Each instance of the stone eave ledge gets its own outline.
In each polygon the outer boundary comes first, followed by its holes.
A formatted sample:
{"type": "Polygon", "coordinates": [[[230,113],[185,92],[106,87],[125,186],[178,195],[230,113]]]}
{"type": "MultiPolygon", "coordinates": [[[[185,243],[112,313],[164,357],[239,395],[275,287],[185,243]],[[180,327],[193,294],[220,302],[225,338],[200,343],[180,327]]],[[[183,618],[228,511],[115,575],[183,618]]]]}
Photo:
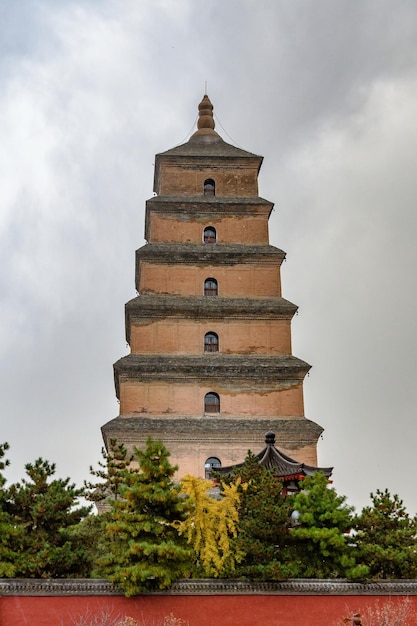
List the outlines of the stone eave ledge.
{"type": "MultiPolygon", "coordinates": [[[[253,582],[238,580],[195,579],[197,580],[180,580],[173,584],[171,588],[163,591],[148,592],[144,595],[320,595],[417,595],[417,579],[407,580],[371,581],[366,583],[350,582],[343,580],[321,579],[296,579],[280,582],[253,582]]],[[[0,579],[0,596],[101,596],[124,595],[121,590],[104,579],[0,579]]]]}

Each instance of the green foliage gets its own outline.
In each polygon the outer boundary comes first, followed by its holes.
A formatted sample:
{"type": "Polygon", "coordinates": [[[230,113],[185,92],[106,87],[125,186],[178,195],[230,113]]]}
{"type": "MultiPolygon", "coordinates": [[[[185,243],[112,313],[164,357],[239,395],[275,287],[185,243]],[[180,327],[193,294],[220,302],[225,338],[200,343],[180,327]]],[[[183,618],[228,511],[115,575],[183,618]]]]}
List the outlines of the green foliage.
{"type": "Polygon", "coordinates": [[[375,494],[371,493],[372,506],[365,507],[355,521],[357,533],[355,537],[358,555],[358,559],[367,564],[370,570],[370,576],[376,578],[417,578],[417,552],[416,548],[417,526],[417,517],[410,517],[398,495],[391,496],[388,490],[377,490],[375,494]]]}
{"type": "Polygon", "coordinates": [[[118,443],[116,439],[111,438],[109,442],[109,449],[102,448],[102,460],[98,464],[98,469],[90,468],[90,473],[96,480],[84,482],[84,495],[86,499],[96,503],[99,513],[98,515],[91,515],[86,518],[74,529],[74,533],[83,541],[90,566],[90,577],[99,577],[103,575],[99,564],[108,551],[104,532],[106,524],[111,518],[110,510],[112,501],[120,500],[120,493],[126,479],[125,474],[130,471],[134,471],[131,465],[134,457],[127,450],[123,443],[118,443]]]}
{"type": "Polygon", "coordinates": [[[56,479],[50,480],[55,473],[55,465],[39,458],[32,464],[27,464],[25,468],[29,480],[25,479],[9,488],[9,507],[17,532],[13,542],[14,549],[17,554],[14,564],[16,577],[39,577],[43,578],[87,575],[84,547],[71,533],[71,529],[89,512],[89,507],[74,508],[83,491],[75,488],[75,484],[70,484],[69,479],[56,479]]]}
{"type": "MultiPolygon", "coordinates": [[[[6,452],[9,448],[9,444],[7,442],[3,442],[5,443],[0,444],[0,472],[2,472],[10,463],[8,459],[3,460],[5,456],[6,452]]],[[[5,484],[6,484],[6,480],[4,476],[0,473],[0,488],[3,489],[5,484]]]]}
{"type": "Polygon", "coordinates": [[[102,573],[97,565],[99,560],[105,555],[107,550],[104,538],[104,526],[107,513],[91,514],[83,518],[80,522],[69,529],[69,533],[73,541],[78,545],[83,545],[83,572],[78,575],[91,578],[98,578],[102,577],[102,573]]]}
{"type": "Polygon", "coordinates": [[[346,497],[337,495],[333,488],[329,488],[327,478],[320,472],[316,472],[313,476],[309,476],[303,481],[302,490],[294,497],[293,508],[300,513],[299,524],[291,532],[291,536],[294,543],[294,562],[297,569],[295,575],[299,577],[329,578],[334,577],[361,578],[367,575],[369,569],[365,566],[357,565],[354,554],[354,548],[348,534],[352,528],[353,520],[353,508],[346,504],[346,497]]]}
{"type": "Polygon", "coordinates": [[[178,532],[187,538],[187,542],[192,545],[199,564],[195,572],[196,576],[201,570],[204,576],[211,577],[218,577],[234,571],[236,563],[242,558],[243,552],[232,545],[231,539],[237,535],[236,526],[238,519],[238,513],[237,509],[240,499],[239,490],[240,482],[230,485],[223,485],[222,497],[216,500],[210,492],[213,486],[211,481],[187,475],[181,481],[181,493],[187,497],[188,514],[185,520],[177,524],[178,532]]]}
{"type": "Polygon", "coordinates": [[[234,471],[237,480],[242,481],[241,498],[239,509],[238,533],[233,545],[237,553],[244,553],[244,557],[239,564],[236,570],[237,575],[247,577],[254,580],[281,580],[292,575],[290,549],[289,545],[290,539],[289,531],[290,511],[288,498],[281,495],[282,489],[282,483],[275,478],[272,473],[263,468],[253,454],[249,452],[242,467],[234,471]]]}
{"type": "Polygon", "coordinates": [[[15,524],[12,516],[9,510],[9,493],[6,487],[6,480],[2,473],[5,468],[9,465],[9,460],[4,458],[9,447],[8,442],[0,444],[0,577],[13,577],[16,572],[15,563],[17,556],[14,546],[16,542],[19,531],[15,524]]]}
{"type": "Polygon", "coordinates": [[[109,448],[108,452],[102,447],[102,455],[103,461],[98,463],[99,468],[95,470],[91,465],[89,473],[99,479],[98,482],[89,482],[85,481],[84,485],[85,489],[85,496],[88,500],[96,502],[101,502],[107,499],[117,499],[120,495],[120,489],[124,482],[124,472],[129,469],[133,460],[133,455],[128,454],[127,450],[123,443],[118,443],[116,439],[112,438],[109,442],[109,448]]]}
{"type": "Polygon", "coordinates": [[[162,442],[149,438],[145,451],[135,450],[134,456],[139,465],[137,469],[129,468],[120,472],[123,480],[118,489],[121,498],[111,500],[111,510],[105,525],[105,542],[107,551],[98,564],[110,580],[121,587],[127,596],[151,589],[163,589],[169,587],[175,579],[189,574],[191,567],[191,551],[180,538],[174,524],[184,519],[186,505],[179,495],[179,487],[173,483],[172,477],[176,470],[169,462],[169,454],[162,442]]]}
{"type": "Polygon", "coordinates": [[[281,580],[288,577],[417,578],[417,518],[409,516],[397,494],[393,496],[386,490],[371,494],[372,505],[367,507],[354,520],[353,509],[328,484],[326,477],[320,472],[302,481],[302,491],[295,496],[281,496],[282,486],[249,452],[244,464],[222,483],[220,493],[213,495],[212,482],[188,476],[182,480],[181,487],[172,481],[176,468],[169,463],[169,453],[161,442],[148,439],[146,450],[129,455],[125,447],[113,439],[98,470],[91,470],[98,483],[86,483],[87,497],[93,501],[107,501],[108,509],[98,515],[88,515],[89,507],[77,507],[78,500],[85,492],[76,488],[68,479],[54,479],[55,465],[41,459],[26,465],[26,478],[8,488],[3,473],[9,463],[6,457],[8,443],[0,444],[0,577],[21,577],[106,576],[122,588],[127,596],[148,590],[168,588],[177,578],[202,575],[209,577],[244,577],[253,580],[281,580]],[[297,524],[292,527],[290,513],[295,510],[299,513],[297,524]]]}

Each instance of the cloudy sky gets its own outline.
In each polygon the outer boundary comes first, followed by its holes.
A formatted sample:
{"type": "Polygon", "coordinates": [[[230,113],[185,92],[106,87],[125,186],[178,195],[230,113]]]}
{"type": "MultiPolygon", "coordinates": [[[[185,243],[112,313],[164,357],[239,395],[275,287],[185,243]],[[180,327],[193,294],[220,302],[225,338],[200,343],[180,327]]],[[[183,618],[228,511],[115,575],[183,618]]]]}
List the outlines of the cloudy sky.
{"type": "Polygon", "coordinates": [[[100,460],[101,426],[118,414],[111,364],[128,352],[124,336],[124,303],[134,296],[134,250],[144,244],[144,201],[152,195],[154,154],[186,141],[194,126],[206,80],[217,118],[217,129],[226,141],[265,157],[260,177],[260,195],[276,203],[270,226],[271,243],[288,252],[282,273],[284,296],[301,307],[293,323],[293,353],[314,365],[305,384],[306,415],[326,428],[319,446],[319,464],[335,466],[334,485],[358,509],[369,502],[369,492],[386,488],[400,495],[411,513],[417,512],[415,477],[417,434],[416,404],[417,370],[417,218],[417,3],[413,0],[167,0],[0,0],[0,288],[1,420],[0,441],[9,441],[11,466],[6,475],[11,482],[23,477],[24,464],[40,456],[57,463],[57,473],[81,485],[90,465],[100,460]]]}

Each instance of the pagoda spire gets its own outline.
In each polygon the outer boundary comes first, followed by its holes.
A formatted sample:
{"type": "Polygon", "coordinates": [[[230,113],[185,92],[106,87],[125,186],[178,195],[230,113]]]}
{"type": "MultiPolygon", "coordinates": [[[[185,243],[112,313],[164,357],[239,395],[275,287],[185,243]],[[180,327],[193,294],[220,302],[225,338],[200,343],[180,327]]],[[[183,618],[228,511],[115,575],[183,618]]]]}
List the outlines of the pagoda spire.
{"type": "Polygon", "coordinates": [[[213,106],[207,94],[205,94],[202,99],[198,107],[198,115],[197,130],[192,137],[206,135],[211,135],[219,137],[218,133],[214,130],[215,126],[215,123],[213,115],[213,106]]]}
{"type": "Polygon", "coordinates": [[[199,112],[198,125],[198,130],[205,129],[210,129],[214,130],[215,126],[213,115],[213,106],[207,94],[204,94],[203,98],[198,107],[199,112]]]}

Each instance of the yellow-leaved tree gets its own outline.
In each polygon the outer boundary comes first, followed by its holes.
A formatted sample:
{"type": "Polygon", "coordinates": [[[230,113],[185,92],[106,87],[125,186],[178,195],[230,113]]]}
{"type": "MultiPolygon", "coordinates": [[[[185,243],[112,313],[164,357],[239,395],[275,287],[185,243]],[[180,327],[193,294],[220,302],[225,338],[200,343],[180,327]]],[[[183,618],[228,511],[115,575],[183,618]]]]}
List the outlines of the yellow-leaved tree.
{"type": "Polygon", "coordinates": [[[212,493],[213,485],[211,481],[187,475],[181,479],[181,494],[187,498],[189,513],[186,519],[177,524],[178,533],[186,536],[188,543],[192,545],[198,561],[197,566],[197,575],[202,573],[208,577],[217,577],[230,575],[235,569],[235,565],[245,556],[242,551],[236,552],[232,545],[232,540],[237,534],[238,510],[242,488],[239,480],[230,485],[222,485],[222,494],[215,498],[212,493]]]}

